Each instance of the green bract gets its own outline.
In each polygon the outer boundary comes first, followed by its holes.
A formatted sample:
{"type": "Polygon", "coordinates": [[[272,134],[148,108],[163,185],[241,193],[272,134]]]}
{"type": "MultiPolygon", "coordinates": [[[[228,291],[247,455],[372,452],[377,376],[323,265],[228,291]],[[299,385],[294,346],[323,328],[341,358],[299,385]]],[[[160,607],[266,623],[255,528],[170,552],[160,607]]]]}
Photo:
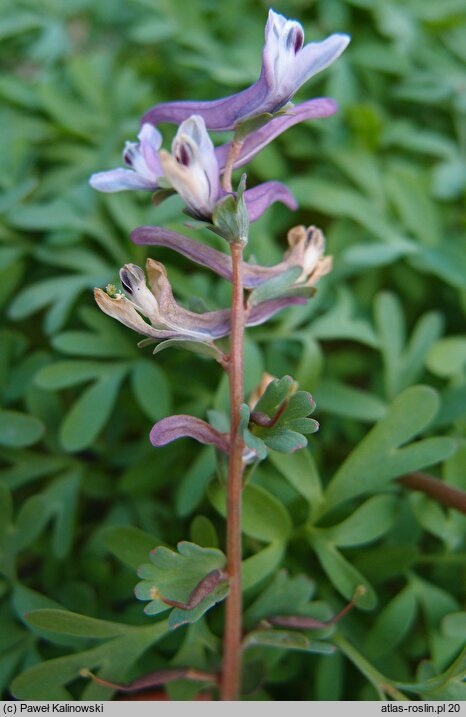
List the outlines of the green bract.
{"type": "Polygon", "coordinates": [[[216,583],[194,607],[187,609],[174,608],[169,617],[169,625],[173,628],[185,623],[195,622],[214,605],[224,599],[228,591],[228,577],[222,572],[226,562],[224,554],[216,549],[203,548],[192,543],[180,542],[176,552],[162,546],[154,549],[150,554],[151,563],[142,564],[138,569],[138,576],[144,579],[136,587],[136,597],[142,600],[151,600],[145,609],[146,614],[155,615],[173,607],[165,601],[173,601],[187,604],[193,592],[207,576],[215,571],[219,573],[219,578],[216,583]]]}

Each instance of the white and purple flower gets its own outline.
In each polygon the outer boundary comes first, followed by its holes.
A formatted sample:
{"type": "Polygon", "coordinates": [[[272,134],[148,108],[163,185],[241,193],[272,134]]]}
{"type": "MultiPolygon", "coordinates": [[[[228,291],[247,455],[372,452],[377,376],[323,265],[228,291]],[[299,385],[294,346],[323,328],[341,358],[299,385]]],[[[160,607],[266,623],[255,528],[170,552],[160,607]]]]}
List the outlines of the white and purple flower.
{"type": "MultiPolygon", "coordinates": [[[[281,110],[293,97],[300,87],[313,76],[333,63],[346,48],[350,40],[349,35],[337,33],[320,42],[312,42],[304,45],[304,32],[300,23],[270,10],[265,30],[265,43],[262,55],[262,67],[259,79],[254,84],[235,95],[212,101],[181,101],[158,104],[145,113],[142,121],[157,124],[163,122],[180,123],[192,114],[200,115],[204,118],[207,128],[222,131],[234,129],[243,121],[262,114],[274,114],[281,110]]],[[[300,106],[303,114],[310,113],[309,118],[316,116],[312,103],[319,102],[323,117],[336,111],[336,103],[328,99],[329,104],[326,108],[324,98],[307,102],[300,106]]]]}
{"type": "MultiPolygon", "coordinates": [[[[129,168],[121,168],[93,174],[90,179],[90,183],[93,188],[103,192],[114,192],[137,189],[155,192],[170,185],[183,199],[189,212],[198,219],[210,220],[215,207],[228,193],[221,188],[219,179],[226,161],[225,153],[217,153],[208,134],[202,117],[194,115],[182,122],[172,143],[172,154],[160,148],[162,140],[160,132],[149,124],[144,124],[138,136],[139,143],[127,142],[122,157],[129,168]]],[[[297,209],[296,201],[290,191],[281,182],[269,181],[247,190],[244,195],[250,221],[256,221],[273,202],[280,201],[291,209],[297,209]]],[[[258,137],[258,147],[254,152],[248,144],[248,159],[264,145],[258,137]]]]}
{"type": "Polygon", "coordinates": [[[126,142],[123,154],[123,159],[128,168],[118,168],[113,170],[96,173],[92,175],[89,181],[90,185],[98,191],[111,193],[126,190],[138,190],[155,191],[160,188],[159,181],[163,174],[159,156],[159,151],[162,141],[162,137],[159,131],[147,122],[142,127],[138,135],[139,143],[126,142]]]}
{"type": "MultiPolygon", "coordinates": [[[[135,264],[126,264],[120,271],[120,280],[124,293],[118,292],[113,288],[112,295],[98,288],[94,292],[96,302],[102,311],[137,332],[156,341],[171,340],[198,342],[212,344],[215,340],[229,335],[231,328],[231,310],[225,309],[201,313],[192,312],[179,305],[175,300],[165,267],[159,262],[148,258],[146,265],[148,285],[144,271],[135,264]]],[[[271,299],[253,306],[247,316],[247,326],[253,326],[262,324],[282,309],[292,305],[303,304],[306,300],[300,297],[289,296],[271,299]]]]}

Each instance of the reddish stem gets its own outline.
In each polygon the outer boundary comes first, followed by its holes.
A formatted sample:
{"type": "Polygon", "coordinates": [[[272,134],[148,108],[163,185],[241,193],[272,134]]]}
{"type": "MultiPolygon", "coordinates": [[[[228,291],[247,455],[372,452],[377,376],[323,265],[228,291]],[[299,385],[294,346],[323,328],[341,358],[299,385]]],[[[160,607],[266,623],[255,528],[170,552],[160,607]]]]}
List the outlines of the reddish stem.
{"type": "Polygon", "coordinates": [[[241,504],[243,465],[243,442],[239,431],[240,421],[240,407],[243,400],[243,343],[245,320],[245,313],[243,293],[242,262],[243,246],[239,243],[231,243],[231,251],[233,267],[233,291],[230,359],[229,363],[230,407],[231,424],[227,508],[227,570],[230,581],[230,588],[226,603],[223,674],[221,693],[221,699],[225,701],[237,700],[240,688],[241,664],[242,616],[241,562],[241,504]]]}
{"type": "Polygon", "coordinates": [[[466,492],[458,488],[449,485],[440,480],[422,472],[414,472],[398,478],[398,482],[402,484],[409,489],[423,492],[432,499],[445,506],[466,514],[466,492]]]}
{"type": "Polygon", "coordinates": [[[232,183],[231,178],[232,176],[233,166],[240,154],[243,146],[244,140],[233,140],[231,146],[228,156],[223,176],[222,183],[224,190],[228,192],[232,192],[232,183]]]}

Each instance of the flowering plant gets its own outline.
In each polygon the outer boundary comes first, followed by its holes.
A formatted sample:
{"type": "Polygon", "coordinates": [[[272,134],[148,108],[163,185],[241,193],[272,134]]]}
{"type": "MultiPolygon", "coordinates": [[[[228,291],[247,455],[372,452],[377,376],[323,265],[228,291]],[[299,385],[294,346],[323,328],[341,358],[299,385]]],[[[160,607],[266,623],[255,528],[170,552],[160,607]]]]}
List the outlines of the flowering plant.
{"type": "MultiPolygon", "coordinates": [[[[223,668],[217,678],[223,700],[236,699],[240,691],[242,646],[241,507],[247,467],[265,459],[270,449],[288,454],[308,445],[304,434],[316,432],[319,423],[308,417],[316,406],[309,392],[298,391],[292,378],[272,379],[265,385],[250,408],[244,402],[243,338],[245,327],[260,324],[289,305],[305,302],[313,295],[316,280],[331,269],[331,259],[323,256],[325,243],[321,232],[313,228],[295,227],[288,235],[290,248],[283,261],[273,268],[244,263],[243,252],[248,242],[249,224],[257,220],[277,199],[293,210],[298,207],[289,189],[275,180],[247,189],[244,174],[236,192],[232,188],[232,170],[246,163],[278,134],[297,121],[332,114],[337,108],[332,100],[313,100],[295,109],[289,103],[303,82],[335,61],[350,41],[346,35],[333,35],[321,43],[311,43],[303,47],[304,35],[301,25],[270,10],[266,29],[260,80],[236,96],[209,102],[181,102],[156,105],[144,115],[138,143],[126,143],[123,158],[128,167],[94,174],[90,181],[95,189],[106,192],[140,189],[162,194],[176,191],[185,203],[186,213],[225,239],[230,247],[231,257],[155,226],[134,230],[133,241],[171,247],[227,278],[233,285],[232,309],[195,314],[176,304],[165,267],[150,258],[147,263],[148,288],[143,270],[133,264],[125,265],[119,273],[123,292],[95,290],[96,301],[104,312],[157,343],[154,353],[176,344],[215,358],[228,374],[230,389],[230,421],[221,430],[216,419],[210,423],[188,415],[170,416],[159,421],[150,432],[153,446],[162,446],[186,435],[227,455],[228,465],[226,481],[227,527],[226,556],[217,551],[215,556],[191,544],[179,543],[179,555],[187,559],[194,574],[181,590],[177,554],[155,549],[152,560],[156,568],[143,565],[139,573],[144,579],[136,593],[142,599],[150,599],[147,614],[155,614],[173,607],[169,622],[173,627],[198,620],[214,604],[226,598],[226,607],[223,668]],[[162,137],[155,125],[161,122],[180,122],[170,153],[161,149],[162,137]],[[215,149],[207,129],[236,131],[233,141],[215,149]],[[217,342],[230,334],[229,352],[217,342]]],[[[311,627],[325,627],[325,623],[315,621],[311,627]]],[[[267,639],[278,640],[282,637],[274,634],[267,639]]],[[[264,638],[260,631],[254,640],[264,638]]]]}

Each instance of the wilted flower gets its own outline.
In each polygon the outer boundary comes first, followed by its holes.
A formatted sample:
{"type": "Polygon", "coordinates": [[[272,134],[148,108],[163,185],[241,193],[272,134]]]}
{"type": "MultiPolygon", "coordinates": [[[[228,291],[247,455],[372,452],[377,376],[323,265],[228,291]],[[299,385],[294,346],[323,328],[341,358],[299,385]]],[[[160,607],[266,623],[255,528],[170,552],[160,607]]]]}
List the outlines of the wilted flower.
{"type": "MultiPolygon", "coordinates": [[[[220,187],[219,176],[224,167],[219,165],[216,152],[207,131],[202,117],[194,115],[185,120],[180,126],[172,143],[172,153],[160,149],[162,139],[160,133],[149,124],[144,124],[138,136],[139,143],[126,143],[123,159],[131,169],[120,168],[106,172],[100,172],[92,175],[90,181],[91,187],[104,192],[114,192],[137,189],[156,192],[169,183],[185,202],[189,212],[197,218],[210,220],[215,206],[228,194],[220,187]]],[[[296,202],[290,191],[281,182],[269,181],[247,190],[244,195],[250,222],[258,219],[273,202],[280,201],[291,209],[297,209],[296,202]]]]}
{"type": "MultiPolygon", "coordinates": [[[[287,237],[289,248],[281,262],[271,267],[243,262],[243,280],[245,288],[252,289],[294,267],[301,267],[302,271],[298,281],[299,285],[314,286],[320,277],[330,272],[332,267],[332,257],[324,256],[325,246],[325,240],[322,232],[314,226],[306,227],[300,225],[289,230],[287,237]]],[[[201,245],[196,241],[178,233],[161,227],[144,226],[137,229],[131,235],[132,241],[141,245],[154,245],[170,248],[199,264],[209,268],[227,280],[232,281],[232,266],[231,257],[219,251],[205,245],[201,245]]]]}
{"type": "Polygon", "coordinates": [[[165,122],[179,123],[193,114],[202,115],[208,128],[221,131],[233,129],[246,119],[266,113],[273,115],[284,107],[304,83],[313,76],[333,63],[345,49],[351,39],[345,34],[334,34],[323,41],[304,45],[304,33],[301,24],[270,10],[265,30],[265,43],[262,55],[262,67],[260,77],[253,85],[239,93],[222,99],[210,101],[183,101],[158,104],[143,115],[143,122],[150,122],[154,124],[165,122]]]}
{"type": "MultiPolygon", "coordinates": [[[[95,289],[96,302],[105,313],[141,334],[156,340],[173,339],[209,343],[230,333],[231,313],[229,309],[200,313],[190,311],[178,305],[175,299],[163,264],[148,258],[146,265],[149,287],[147,286],[145,274],[141,268],[133,264],[126,264],[120,271],[120,280],[125,293],[117,293],[112,296],[98,288],[95,289]]],[[[262,302],[252,308],[248,316],[247,325],[252,326],[262,323],[282,309],[290,305],[304,303],[300,297],[283,297],[262,302]]]]}

